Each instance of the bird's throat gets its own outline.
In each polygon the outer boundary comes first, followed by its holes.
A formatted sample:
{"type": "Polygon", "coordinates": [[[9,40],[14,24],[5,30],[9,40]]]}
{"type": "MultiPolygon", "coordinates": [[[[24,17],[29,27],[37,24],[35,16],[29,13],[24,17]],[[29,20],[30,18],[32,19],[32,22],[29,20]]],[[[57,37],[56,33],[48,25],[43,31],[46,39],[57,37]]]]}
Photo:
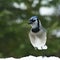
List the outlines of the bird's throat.
{"type": "Polygon", "coordinates": [[[39,27],[35,27],[37,28],[32,28],[32,32],[36,33],[40,31],[39,27]]]}

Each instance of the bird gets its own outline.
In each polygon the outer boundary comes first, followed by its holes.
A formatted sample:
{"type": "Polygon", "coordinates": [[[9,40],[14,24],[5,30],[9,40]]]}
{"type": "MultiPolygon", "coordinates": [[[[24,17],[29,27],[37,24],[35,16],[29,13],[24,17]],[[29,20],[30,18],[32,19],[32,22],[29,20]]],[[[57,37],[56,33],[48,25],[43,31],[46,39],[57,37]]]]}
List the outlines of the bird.
{"type": "Polygon", "coordinates": [[[35,49],[42,50],[46,50],[47,48],[46,42],[47,40],[47,33],[46,29],[42,26],[41,22],[38,17],[39,16],[32,16],[29,20],[29,22],[28,22],[31,26],[31,28],[29,34],[29,38],[32,45],[35,49]]]}

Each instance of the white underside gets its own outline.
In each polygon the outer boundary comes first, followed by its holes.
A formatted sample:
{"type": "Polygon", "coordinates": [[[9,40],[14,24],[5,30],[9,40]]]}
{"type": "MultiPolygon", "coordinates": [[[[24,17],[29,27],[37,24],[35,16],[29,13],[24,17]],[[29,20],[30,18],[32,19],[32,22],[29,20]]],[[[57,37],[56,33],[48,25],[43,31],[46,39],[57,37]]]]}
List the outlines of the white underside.
{"type": "Polygon", "coordinates": [[[33,42],[32,40],[31,42],[34,47],[40,50],[44,49],[48,49],[47,48],[46,44],[45,46],[46,40],[42,40],[37,37],[35,37],[35,41],[33,42]]]}
{"type": "Polygon", "coordinates": [[[46,32],[41,31],[37,33],[34,33],[30,31],[29,35],[30,41],[33,47],[38,49],[39,50],[47,49],[46,42],[46,37],[47,39],[46,34],[46,32]]]}

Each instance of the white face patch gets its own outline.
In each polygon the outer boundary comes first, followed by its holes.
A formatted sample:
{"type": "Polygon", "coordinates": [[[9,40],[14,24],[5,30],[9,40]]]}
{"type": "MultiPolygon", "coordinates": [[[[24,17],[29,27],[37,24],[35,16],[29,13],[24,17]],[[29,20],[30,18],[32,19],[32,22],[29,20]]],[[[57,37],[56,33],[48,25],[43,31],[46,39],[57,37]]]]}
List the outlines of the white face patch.
{"type": "Polygon", "coordinates": [[[36,19],[35,23],[34,21],[32,25],[31,23],[32,28],[36,28],[38,25],[37,26],[38,21],[36,19]]]}

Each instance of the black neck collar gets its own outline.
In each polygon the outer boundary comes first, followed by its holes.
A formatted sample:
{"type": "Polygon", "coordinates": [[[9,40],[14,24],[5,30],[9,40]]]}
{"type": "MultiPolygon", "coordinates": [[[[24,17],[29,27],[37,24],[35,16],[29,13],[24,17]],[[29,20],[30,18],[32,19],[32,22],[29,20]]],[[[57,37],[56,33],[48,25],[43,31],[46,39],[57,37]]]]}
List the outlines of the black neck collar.
{"type": "Polygon", "coordinates": [[[39,27],[35,28],[34,29],[33,27],[32,32],[36,33],[40,31],[39,27]]]}

